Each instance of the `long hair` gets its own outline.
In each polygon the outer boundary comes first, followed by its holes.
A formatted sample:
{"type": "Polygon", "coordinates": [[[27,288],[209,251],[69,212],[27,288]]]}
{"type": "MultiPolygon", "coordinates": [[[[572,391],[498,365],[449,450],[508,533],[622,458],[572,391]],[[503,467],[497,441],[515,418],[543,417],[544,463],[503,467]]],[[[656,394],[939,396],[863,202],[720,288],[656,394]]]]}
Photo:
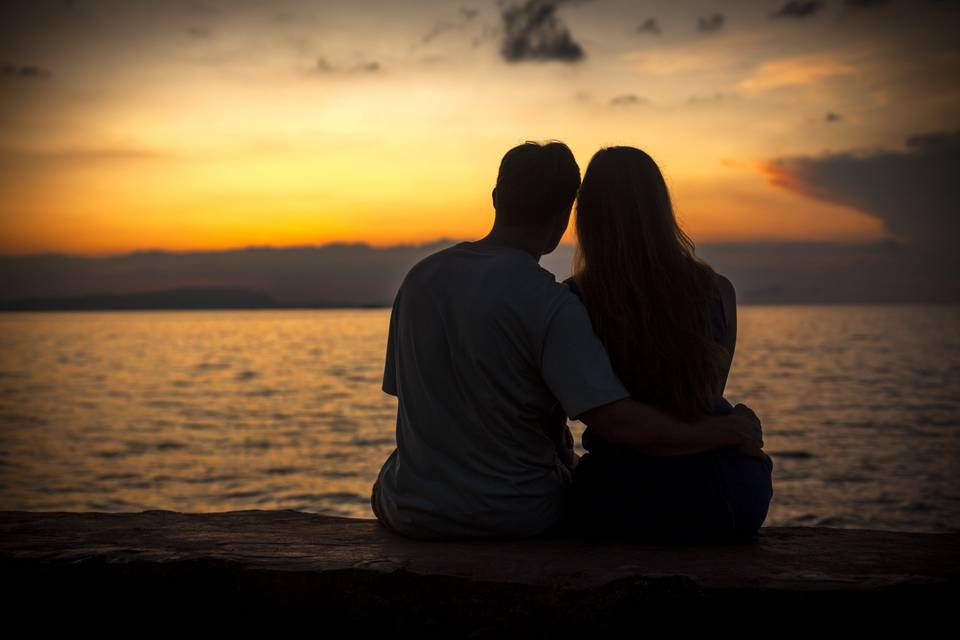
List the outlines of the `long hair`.
{"type": "Polygon", "coordinates": [[[580,187],[576,209],[577,246],[573,276],[581,292],[595,330],[609,354],[615,370],[634,399],[659,406],[686,421],[712,412],[720,393],[721,367],[727,351],[713,337],[709,300],[716,288],[713,269],[695,256],[694,244],[677,223],[666,184],[657,164],[640,149],[619,146],[601,149],[591,159],[580,187]]]}

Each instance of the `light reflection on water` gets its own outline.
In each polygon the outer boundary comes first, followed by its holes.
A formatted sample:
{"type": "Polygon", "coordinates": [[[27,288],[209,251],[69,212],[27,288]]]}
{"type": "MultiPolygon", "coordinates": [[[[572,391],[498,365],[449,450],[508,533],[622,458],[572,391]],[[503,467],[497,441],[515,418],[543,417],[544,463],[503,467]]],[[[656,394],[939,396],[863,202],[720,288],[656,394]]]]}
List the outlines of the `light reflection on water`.
{"type": "MultiPolygon", "coordinates": [[[[393,447],[396,400],[379,391],[389,310],[264,310],[0,314],[0,509],[87,511],[289,509],[370,518],[369,490],[380,466],[393,447]]],[[[766,525],[817,525],[913,531],[960,531],[960,307],[741,307],[739,345],[726,397],[752,405],[764,421],[767,449],[774,459],[774,497],[766,525]]]]}

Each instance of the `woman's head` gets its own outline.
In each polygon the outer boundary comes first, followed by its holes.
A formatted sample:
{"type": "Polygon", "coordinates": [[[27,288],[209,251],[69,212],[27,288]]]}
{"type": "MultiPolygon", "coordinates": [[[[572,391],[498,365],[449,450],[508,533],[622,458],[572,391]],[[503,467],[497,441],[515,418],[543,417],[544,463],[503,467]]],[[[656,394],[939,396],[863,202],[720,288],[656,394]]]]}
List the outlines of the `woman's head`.
{"type": "Polygon", "coordinates": [[[591,159],[579,191],[577,206],[577,230],[581,246],[598,257],[603,253],[612,258],[626,257],[625,248],[620,245],[628,242],[631,254],[636,255],[638,241],[643,244],[643,256],[652,258],[661,253],[692,253],[692,243],[677,225],[667,187],[659,168],[649,155],[637,148],[617,146],[601,149],[591,159]]]}
{"type": "Polygon", "coordinates": [[[600,149],[589,162],[579,191],[576,210],[577,252],[574,272],[599,337],[603,340],[618,373],[633,395],[662,405],[685,418],[710,412],[719,393],[720,367],[724,353],[711,334],[709,299],[715,285],[712,269],[695,257],[693,243],[676,221],[668,189],[659,168],[649,155],[636,148],[619,146],[600,149]]]}

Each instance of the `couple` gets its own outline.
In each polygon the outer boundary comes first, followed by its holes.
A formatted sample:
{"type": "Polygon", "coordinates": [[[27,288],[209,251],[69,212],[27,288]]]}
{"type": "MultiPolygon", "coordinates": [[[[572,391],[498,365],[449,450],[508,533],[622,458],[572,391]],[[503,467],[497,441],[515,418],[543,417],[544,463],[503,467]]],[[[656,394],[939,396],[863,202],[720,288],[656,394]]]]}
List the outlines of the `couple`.
{"type": "Polygon", "coordinates": [[[373,511],[384,527],[407,537],[429,540],[521,538],[572,534],[590,537],[671,544],[735,543],[755,540],[772,496],[772,461],[763,451],[761,423],[749,407],[729,405],[722,396],[735,345],[736,309],[732,284],[694,256],[692,243],[677,225],[663,176],[648,154],[631,147],[602,148],[592,159],[581,183],[579,167],[566,144],[527,142],[508,151],[501,162],[493,197],[495,222],[487,237],[441,250],[417,263],[405,277],[392,307],[382,389],[398,398],[397,446],[383,465],[370,495],[373,511]],[[555,249],[567,228],[575,198],[578,245],[573,277],[561,284],[537,262],[555,249]],[[576,456],[566,418],[585,423],[583,457],[576,456]]]}

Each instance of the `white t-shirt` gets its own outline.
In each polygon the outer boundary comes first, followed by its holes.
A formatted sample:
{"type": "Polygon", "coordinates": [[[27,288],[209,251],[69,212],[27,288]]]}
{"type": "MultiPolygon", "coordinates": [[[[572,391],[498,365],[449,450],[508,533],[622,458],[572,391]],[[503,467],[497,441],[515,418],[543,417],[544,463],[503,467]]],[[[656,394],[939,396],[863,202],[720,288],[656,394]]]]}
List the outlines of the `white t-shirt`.
{"type": "Polygon", "coordinates": [[[523,250],[464,242],[429,256],[410,269],[395,299],[390,324],[382,390],[398,397],[397,446],[381,468],[374,497],[379,517],[399,533],[416,538],[437,539],[532,536],[546,531],[561,519],[571,478],[544,426],[558,400],[567,416],[574,419],[590,409],[629,397],[592,328],[587,311],[576,295],[523,250]]]}

